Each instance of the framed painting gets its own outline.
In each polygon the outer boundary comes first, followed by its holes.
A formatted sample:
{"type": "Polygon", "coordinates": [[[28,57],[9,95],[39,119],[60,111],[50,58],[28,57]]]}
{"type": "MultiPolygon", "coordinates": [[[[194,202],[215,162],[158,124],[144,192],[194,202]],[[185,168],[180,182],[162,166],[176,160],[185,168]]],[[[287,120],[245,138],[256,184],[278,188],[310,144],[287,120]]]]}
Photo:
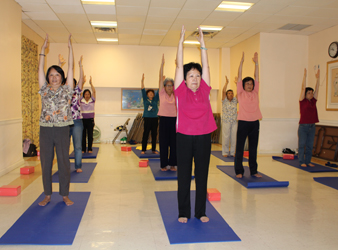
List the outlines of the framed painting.
{"type": "Polygon", "coordinates": [[[327,81],[327,85],[326,104],[326,110],[331,111],[337,111],[338,109],[338,60],[333,61],[327,62],[327,77],[326,75],[327,81]]]}
{"type": "MultiPolygon", "coordinates": [[[[144,110],[143,102],[142,93],[140,88],[122,88],[121,91],[121,110],[142,111],[144,110]]],[[[159,90],[157,89],[152,89],[156,92],[155,93],[159,90]]]]}

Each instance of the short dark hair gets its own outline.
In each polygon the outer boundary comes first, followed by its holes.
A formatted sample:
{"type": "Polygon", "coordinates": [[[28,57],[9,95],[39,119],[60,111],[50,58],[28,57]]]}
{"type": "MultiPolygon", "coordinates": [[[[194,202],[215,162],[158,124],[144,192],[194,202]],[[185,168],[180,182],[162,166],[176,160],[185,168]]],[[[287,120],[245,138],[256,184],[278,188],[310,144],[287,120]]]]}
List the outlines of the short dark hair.
{"type": "Polygon", "coordinates": [[[163,84],[164,84],[165,87],[168,82],[172,82],[173,86],[174,84],[174,80],[171,78],[167,78],[165,79],[163,84]]]}
{"type": "MultiPolygon", "coordinates": [[[[76,88],[77,82],[77,81],[74,77],[73,79],[73,83],[75,86],[76,88]]],[[[65,82],[67,82],[67,76],[65,79],[65,82]]]]}
{"type": "Polygon", "coordinates": [[[230,89],[226,91],[226,95],[229,93],[227,92],[232,92],[233,94],[233,90],[230,89]]]}
{"type": "Polygon", "coordinates": [[[202,76],[202,68],[200,64],[198,63],[191,62],[189,63],[184,65],[184,80],[186,80],[186,76],[189,71],[193,69],[195,69],[199,71],[201,76],[202,76]]]}
{"type": "Polygon", "coordinates": [[[48,77],[51,70],[51,69],[55,69],[61,76],[62,79],[61,84],[64,85],[66,81],[65,79],[65,75],[64,72],[61,67],[60,67],[56,65],[53,65],[49,67],[46,74],[46,79],[47,83],[49,83],[49,79],[48,77]]]}
{"type": "Polygon", "coordinates": [[[147,96],[149,92],[152,92],[155,96],[155,93],[153,89],[148,89],[146,92],[146,94],[147,96]]]}
{"type": "Polygon", "coordinates": [[[83,91],[83,97],[84,97],[86,92],[89,92],[91,98],[91,91],[88,89],[87,89],[83,91]]]}
{"type": "Polygon", "coordinates": [[[253,86],[252,90],[254,90],[255,84],[255,80],[251,77],[246,77],[242,80],[243,88],[244,90],[245,88],[245,83],[251,81],[253,82],[253,86]]]}
{"type": "Polygon", "coordinates": [[[314,89],[310,87],[306,87],[305,92],[305,98],[307,93],[309,91],[315,92],[314,91],[314,89]]]}

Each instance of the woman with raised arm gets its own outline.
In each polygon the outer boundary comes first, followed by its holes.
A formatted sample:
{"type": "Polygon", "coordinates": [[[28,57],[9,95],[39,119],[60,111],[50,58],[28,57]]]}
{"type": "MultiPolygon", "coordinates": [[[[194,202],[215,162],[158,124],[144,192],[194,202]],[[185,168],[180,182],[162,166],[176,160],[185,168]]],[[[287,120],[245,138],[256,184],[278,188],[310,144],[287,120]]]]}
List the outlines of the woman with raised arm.
{"type": "Polygon", "coordinates": [[[45,53],[48,43],[48,36],[47,34],[39,56],[39,63],[38,74],[42,108],[40,119],[40,153],[44,191],[45,197],[43,201],[39,202],[39,206],[45,206],[51,201],[52,187],[52,170],[54,155],[54,149],[55,147],[57,157],[59,176],[59,193],[63,196],[63,200],[68,207],[74,203],[68,197],[69,193],[70,175],[69,146],[69,125],[73,124],[72,114],[70,106],[72,97],[73,71],[73,52],[70,34],[68,43],[69,51],[69,60],[67,80],[65,80],[64,72],[59,66],[55,65],[49,67],[45,77],[44,69],[45,57],[45,53]]]}
{"type": "Polygon", "coordinates": [[[70,137],[72,136],[73,137],[73,141],[75,164],[75,168],[77,173],[81,173],[82,171],[82,142],[83,126],[81,108],[80,104],[82,88],[83,88],[83,84],[85,81],[85,77],[83,72],[83,68],[82,61],[83,57],[82,55],[79,62],[79,66],[80,74],[78,84],[74,78],[73,89],[73,93],[71,105],[72,115],[73,120],[74,124],[70,126],[70,137]]]}
{"type": "Polygon", "coordinates": [[[195,206],[195,217],[203,222],[208,222],[209,218],[206,215],[206,207],[207,185],[211,148],[211,134],[217,127],[213,115],[210,103],[209,96],[211,90],[210,83],[210,77],[207,52],[205,45],[201,28],[199,26],[199,35],[198,39],[200,43],[202,67],[199,63],[190,63],[183,65],[183,44],[185,36],[185,30],[183,25],[177,51],[175,79],[175,91],[177,111],[177,121],[176,125],[177,137],[177,161],[178,191],[178,204],[179,210],[178,221],[185,224],[191,216],[190,197],[190,187],[192,171],[192,162],[194,159],[195,167],[196,199],[195,206]]]}
{"type": "Polygon", "coordinates": [[[80,102],[82,117],[83,126],[82,143],[82,153],[86,153],[86,139],[88,135],[88,153],[92,153],[93,136],[93,132],[95,124],[94,118],[95,116],[95,112],[96,92],[92,82],[92,77],[90,76],[89,84],[90,84],[92,92],[91,93],[89,89],[84,90],[83,92],[83,96],[80,102]]]}
{"type": "Polygon", "coordinates": [[[152,143],[152,152],[155,154],[159,154],[156,150],[157,135],[158,121],[158,108],[159,94],[157,90],[156,95],[153,89],[148,89],[147,91],[145,90],[144,81],[144,74],[142,75],[141,84],[141,89],[144,107],[143,117],[144,121],[144,128],[142,140],[142,150],[141,154],[145,154],[146,151],[149,134],[151,131],[152,143]]]}
{"type": "Polygon", "coordinates": [[[249,167],[251,176],[262,177],[257,171],[258,166],[257,163],[257,150],[259,135],[259,119],[262,119],[262,115],[259,106],[259,74],[258,53],[254,53],[253,61],[255,65],[254,79],[250,77],[247,77],[242,80],[242,71],[244,59],[244,51],[243,53],[238,72],[237,93],[239,105],[238,122],[236,149],[235,166],[236,178],[243,178],[244,171],[243,164],[243,157],[245,141],[248,136],[249,148],[249,167]]]}
{"type": "Polygon", "coordinates": [[[222,95],[222,154],[225,158],[229,155],[231,157],[235,155],[236,142],[237,126],[237,99],[234,95],[232,90],[227,88],[229,81],[226,75],[226,82],[223,88],[222,95]],[[230,143],[230,155],[229,152],[229,141],[230,143]]]}
{"type": "Polygon", "coordinates": [[[161,171],[168,171],[166,170],[177,171],[176,141],[176,115],[177,115],[175,98],[174,91],[174,80],[170,78],[165,78],[163,74],[163,70],[165,61],[163,54],[159,75],[159,93],[160,105],[158,115],[159,117],[160,115],[159,134],[160,158],[161,166],[161,171]],[[170,151],[169,160],[168,157],[168,152],[170,151]]]}
{"type": "Polygon", "coordinates": [[[299,163],[301,167],[308,167],[306,166],[315,167],[311,162],[312,153],[315,134],[316,129],[315,127],[315,123],[319,122],[317,110],[316,105],[318,98],[319,85],[320,77],[320,70],[318,69],[316,76],[315,74],[316,80],[315,92],[312,87],[306,87],[306,76],[307,72],[304,68],[304,73],[299,102],[300,104],[300,117],[298,133],[299,140],[299,144],[298,153],[299,163]]]}

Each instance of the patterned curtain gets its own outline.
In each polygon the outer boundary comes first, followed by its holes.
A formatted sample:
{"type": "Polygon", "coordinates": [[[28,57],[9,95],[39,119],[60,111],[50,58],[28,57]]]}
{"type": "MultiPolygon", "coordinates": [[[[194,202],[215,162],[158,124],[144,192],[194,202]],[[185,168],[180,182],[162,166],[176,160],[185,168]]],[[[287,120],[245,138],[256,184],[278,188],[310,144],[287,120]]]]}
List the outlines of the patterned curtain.
{"type": "Polygon", "coordinates": [[[39,117],[40,113],[39,110],[39,97],[38,90],[39,92],[38,77],[38,45],[22,35],[21,62],[21,69],[22,103],[22,116],[23,120],[22,131],[22,139],[30,139],[39,149],[39,117]]]}

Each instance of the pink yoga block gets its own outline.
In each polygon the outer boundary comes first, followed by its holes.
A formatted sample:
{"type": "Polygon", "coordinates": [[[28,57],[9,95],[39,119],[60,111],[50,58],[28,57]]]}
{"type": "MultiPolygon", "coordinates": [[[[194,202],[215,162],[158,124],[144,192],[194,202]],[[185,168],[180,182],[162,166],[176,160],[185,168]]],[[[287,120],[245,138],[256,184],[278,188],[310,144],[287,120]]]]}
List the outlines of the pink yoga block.
{"type": "Polygon", "coordinates": [[[210,201],[220,201],[221,199],[221,193],[215,188],[208,188],[207,191],[207,199],[210,201]]]}
{"type": "Polygon", "coordinates": [[[121,151],[131,151],[131,147],[126,146],[122,146],[124,147],[121,147],[121,151]]]}
{"type": "Polygon", "coordinates": [[[148,165],[148,160],[143,160],[139,161],[139,167],[147,167],[148,165]]]}
{"type": "Polygon", "coordinates": [[[34,166],[28,166],[20,168],[20,174],[27,175],[33,173],[34,173],[35,169],[34,171],[34,166]]]}
{"type": "Polygon", "coordinates": [[[283,159],[294,159],[294,155],[292,154],[283,154],[283,159]]]}
{"type": "Polygon", "coordinates": [[[21,192],[21,186],[11,185],[5,185],[1,187],[0,188],[0,196],[16,196],[20,194],[21,192]]]}
{"type": "Polygon", "coordinates": [[[246,157],[250,156],[249,155],[249,151],[244,151],[244,152],[243,156],[246,157]]]}

